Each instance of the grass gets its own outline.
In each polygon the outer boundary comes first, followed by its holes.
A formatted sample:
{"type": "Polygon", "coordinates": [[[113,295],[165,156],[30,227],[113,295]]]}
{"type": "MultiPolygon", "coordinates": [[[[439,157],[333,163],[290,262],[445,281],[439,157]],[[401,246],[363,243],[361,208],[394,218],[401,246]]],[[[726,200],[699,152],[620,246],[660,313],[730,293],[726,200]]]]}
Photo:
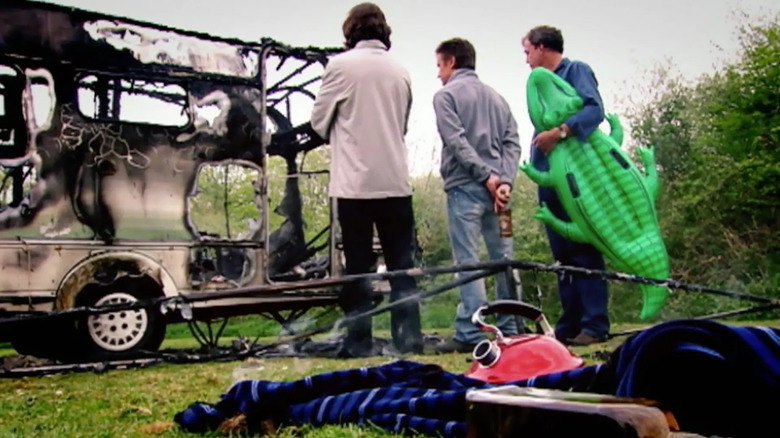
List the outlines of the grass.
{"type": "MultiPolygon", "coordinates": [[[[26,437],[189,437],[196,436],[179,431],[173,422],[174,415],[196,401],[216,402],[237,377],[288,381],[323,372],[386,363],[399,358],[376,357],[350,360],[289,358],[255,359],[242,362],[212,363],[185,365],[162,365],[136,370],[113,370],[102,374],[82,373],[0,380],[0,438],[26,437]]],[[[382,437],[395,436],[379,430],[363,429],[352,426],[284,429],[280,436],[309,436],[319,438],[352,437],[382,437]]],[[[469,354],[406,356],[408,360],[437,364],[449,371],[461,373],[467,371],[469,354]]],[[[181,328],[175,328],[162,348],[188,348],[197,345],[193,339],[185,337],[181,328]]],[[[605,346],[579,348],[575,350],[582,355],[605,346]]],[[[378,330],[375,335],[388,338],[388,332],[378,330]]],[[[439,335],[450,335],[450,330],[439,330],[439,335]]],[[[253,325],[250,317],[239,324],[253,325]]],[[[207,437],[226,436],[217,433],[202,435],[207,437]]],[[[605,348],[610,349],[621,342],[617,341],[605,348]]]]}
{"type": "MultiPolygon", "coordinates": [[[[354,360],[279,358],[236,362],[183,365],[162,365],[136,370],[113,370],[102,374],[84,373],[14,379],[0,379],[0,438],[33,437],[162,437],[166,438],[200,436],[180,432],[173,422],[174,415],[196,401],[216,402],[234,381],[234,372],[243,372],[244,377],[287,381],[322,372],[385,363],[397,359],[385,357],[354,360]]],[[[426,333],[447,336],[451,334],[453,312],[458,300],[457,291],[448,291],[422,304],[422,315],[426,333]]],[[[224,332],[222,344],[237,336],[262,337],[263,342],[275,340],[280,334],[280,327],[277,323],[255,316],[232,318],[224,332]]],[[[386,432],[349,426],[340,427],[330,426],[321,428],[306,427],[282,430],[281,437],[304,436],[319,438],[352,437],[394,437],[386,432]]],[[[437,364],[449,371],[461,373],[467,371],[469,354],[407,356],[409,360],[437,364]]],[[[198,346],[184,323],[169,326],[163,348],[193,348],[198,346]]],[[[621,337],[597,346],[574,348],[592,364],[596,359],[588,354],[598,351],[612,351],[626,339],[621,337]]],[[[374,317],[375,334],[388,339],[389,315],[385,313],[374,317]]],[[[318,317],[313,312],[306,315],[310,327],[335,316],[318,317]]],[[[636,323],[613,324],[613,332],[641,327],[636,323]]],[[[14,353],[7,344],[0,344],[0,357],[14,353]]],[[[549,317],[558,310],[547,304],[544,312],[549,317]]],[[[774,320],[757,323],[778,327],[780,323],[774,320]]],[[[733,324],[758,324],[754,321],[740,321],[733,324]]],[[[226,435],[213,433],[201,436],[213,437],[226,435]]]]}
{"type": "MultiPolygon", "coordinates": [[[[98,375],[87,373],[0,381],[0,437],[177,437],[192,436],[177,430],[172,423],[173,415],[195,401],[217,401],[219,397],[233,382],[233,372],[242,362],[185,365],[164,365],[138,370],[117,370],[98,375]]],[[[382,357],[353,360],[279,358],[251,362],[252,375],[269,380],[294,380],[312,374],[366,365],[376,365],[396,359],[382,357]]],[[[441,356],[409,356],[410,360],[437,363],[451,371],[465,371],[466,365],[464,354],[441,356]]],[[[314,431],[306,436],[332,437],[343,436],[387,436],[383,433],[359,432],[353,428],[334,427],[314,431]]]]}
{"type": "MultiPolygon", "coordinates": [[[[398,358],[376,357],[350,360],[285,358],[257,359],[241,362],[212,363],[185,365],[162,365],[136,370],[113,370],[102,374],[84,373],[0,380],[0,438],[47,437],[69,438],[84,437],[163,438],[202,436],[207,437],[226,436],[221,434],[191,435],[178,430],[172,420],[175,414],[196,401],[216,402],[237,377],[288,381],[323,372],[385,363],[398,358]]],[[[395,437],[387,432],[349,426],[319,428],[304,427],[284,429],[280,437],[304,436],[318,438],[357,437],[395,437]]],[[[407,356],[409,360],[437,364],[452,372],[464,372],[468,369],[467,354],[407,356]]],[[[623,338],[615,338],[604,344],[587,347],[576,347],[574,351],[586,357],[594,351],[612,350],[622,343],[623,338]]],[[[163,348],[182,348],[195,345],[192,339],[174,338],[166,340],[163,348]]],[[[622,324],[614,328],[622,331],[636,326],[622,324]]],[[[760,324],[778,326],[777,320],[760,324]]],[[[387,332],[377,332],[377,336],[388,337],[387,332]]],[[[595,359],[588,359],[588,363],[594,363],[595,359]]]]}

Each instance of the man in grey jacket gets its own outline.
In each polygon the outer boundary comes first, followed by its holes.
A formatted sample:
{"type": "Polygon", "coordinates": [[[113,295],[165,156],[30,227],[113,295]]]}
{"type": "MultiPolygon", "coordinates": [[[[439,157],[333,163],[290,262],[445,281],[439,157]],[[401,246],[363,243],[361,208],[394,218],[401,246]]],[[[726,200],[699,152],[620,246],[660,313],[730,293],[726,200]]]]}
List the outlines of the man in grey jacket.
{"type": "MultiPolygon", "coordinates": [[[[389,54],[391,31],[380,8],[373,3],[363,3],[351,8],[343,27],[347,51],[331,58],[323,74],[322,83],[312,111],[311,124],[314,131],[330,143],[331,153],[329,195],[336,199],[347,275],[368,273],[373,263],[373,234],[376,227],[388,270],[413,268],[414,223],[407,153],[404,139],[412,100],[410,77],[406,69],[389,54]]],[[[418,302],[411,302],[391,309],[391,330],[395,347],[402,353],[422,353],[423,346],[418,302]]],[[[341,357],[359,357],[372,355],[372,323],[370,317],[363,317],[347,326],[347,337],[340,353],[341,357]]],[[[340,305],[347,316],[353,316],[371,309],[371,286],[368,281],[347,284],[340,293],[340,305]]],[[[416,292],[416,281],[411,277],[391,278],[391,302],[416,292]]]]}
{"type": "MultiPolygon", "coordinates": [[[[513,257],[512,238],[500,237],[498,211],[508,206],[521,152],[516,122],[505,99],[490,87],[480,81],[475,71],[476,54],[473,45],[465,39],[456,38],[441,43],[436,50],[437,65],[443,86],[435,95],[433,102],[437,120],[437,126],[443,142],[441,165],[441,172],[447,197],[448,224],[454,262],[459,265],[479,262],[478,245],[479,234],[483,236],[491,261],[513,257]]],[[[471,323],[471,316],[487,299],[483,279],[460,287],[460,301],[455,321],[455,333],[452,339],[436,348],[439,353],[471,351],[485,335],[471,323]]],[[[498,326],[504,335],[515,335],[518,331],[512,315],[498,315],[498,326]]],[[[496,299],[514,299],[514,293],[510,293],[503,274],[496,277],[496,299]]]]}

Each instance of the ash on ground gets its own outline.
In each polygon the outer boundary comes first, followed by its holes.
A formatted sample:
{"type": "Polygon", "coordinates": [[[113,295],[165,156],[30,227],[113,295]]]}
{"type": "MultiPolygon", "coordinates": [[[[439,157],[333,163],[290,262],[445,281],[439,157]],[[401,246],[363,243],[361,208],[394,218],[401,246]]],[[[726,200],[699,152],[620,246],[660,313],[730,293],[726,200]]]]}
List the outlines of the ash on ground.
{"type": "MultiPolygon", "coordinates": [[[[123,359],[163,359],[163,361],[177,363],[196,362],[200,359],[223,361],[237,360],[238,356],[253,347],[251,339],[240,337],[235,339],[228,345],[215,348],[206,346],[190,349],[169,349],[136,357],[123,359]]],[[[307,338],[277,345],[271,348],[263,348],[250,356],[257,358],[289,357],[308,358],[337,358],[345,337],[343,335],[335,337],[315,340],[307,338]]],[[[60,361],[52,359],[17,354],[0,358],[0,369],[6,371],[61,366],[76,363],[71,361],[60,361]]],[[[397,357],[401,355],[394,347],[390,339],[374,337],[372,356],[397,357]]],[[[424,354],[432,354],[436,345],[445,341],[440,335],[424,335],[424,354]]],[[[96,364],[101,361],[89,361],[96,364]]]]}

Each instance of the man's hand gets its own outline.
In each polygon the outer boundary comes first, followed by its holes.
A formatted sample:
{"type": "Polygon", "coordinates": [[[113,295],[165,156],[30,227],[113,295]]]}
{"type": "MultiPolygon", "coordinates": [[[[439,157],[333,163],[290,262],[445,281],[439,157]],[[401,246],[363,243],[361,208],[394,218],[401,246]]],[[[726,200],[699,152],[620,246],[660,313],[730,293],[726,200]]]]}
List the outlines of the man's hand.
{"type": "Polygon", "coordinates": [[[488,190],[492,198],[496,199],[496,192],[500,183],[500,179],[498,176],[491,174],[488,178],[484,183],[488,190]]]}
{"type": "Polygon", "coordinates": [[[534,144],[546,155],[555,147],[560,139],[561,132],[559,127],[558,127],[539,133],[534,139],[534,144]]]}
{"type": "Polygon", "coordinates": [[[511,185],[504,183],[499,186],[496,191],[494,198],[494,211],[498,212],[504,208],[505,208],[511,197],[511,185]]]}

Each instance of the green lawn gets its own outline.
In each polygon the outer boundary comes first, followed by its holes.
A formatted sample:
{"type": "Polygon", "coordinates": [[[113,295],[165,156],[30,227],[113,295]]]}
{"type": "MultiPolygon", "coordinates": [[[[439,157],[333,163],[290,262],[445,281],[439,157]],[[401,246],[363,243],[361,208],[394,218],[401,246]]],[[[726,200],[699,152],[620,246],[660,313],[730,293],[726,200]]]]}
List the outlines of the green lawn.
{"type": "MultiPolygon", "coordinates": [[[[102,374],[82,373],[0,380],[0,437],[151,437],[188,437],[197,436],[178,431],[172,422],[174,414],[196,401],[216,402],[221,394],[233,383],[234,371],[240,366],[245,378],[260,378],[270,380],[294,380],[312,374],[367,365],[377,365],[398,359],[389,357],[347,360],[283,358],[257,359],[241,362],[170,365],[166,364],[138,370],[113,370],[102,374]]],[[[392,437],[383,431],[343,427],[327,427],[322,429],[286,430],[281,436],[303,435],[318,438],[343,437],[392,437]]],[[[467,370],[469,354],[406,356],[409,360],[438,364],[448,371],[463,372],[467,370]]],[[[166,340],[163,348],[178,348],[194,346],[194,341],[182,338],[166,340]]],[[[609,346],[578,349],[581,354],[597,349],[612,348],[620,340],[613,340],[609,346]]],[[[386,338],[388,333],[379,331],[375,335],[386,338]]],[[[225,436],[215,433],[207,436],[225,436]]]]}
{"type": "MultiPolygon", "coordinates": [[[[0,379],[0,438],[21,437],[178,437],[195,436],[178,431],[172,421],[174,414],[196,401],[216,402],[234,381],[234,372],[239,366],[245,378],[259,378],[269,380],[293,380],[322,372],[384,363],[398,359],[389,357],[350,360],[286,358],[256,359],[240,362],[175,365],[166,364],[138,370],[113,370],[102,374],[84,373],[13,379],[0,379]]],[[[351,426],[284,430],[281,436],[304,436],[318,438],[347,437],[381,437],[394,436],[378,430],[361,429],[351,426]]],[[[448,371],[463,372],[467,370],[469,354],[406,356],[409,360],[438,364],[448,371]]],[[[196,346],[195,340],[188,338],[186,327],[172,326],[163,348],[186,348],[196,346]]],[[[597,360],[588,353],[611,351],[626,339],[620,336],[600,345],[573,349],[592,363],[597,360]]],[[[236,323],[244,325],[228,334],[241,333],[251,327],[262,332],[257,321],[247,318],[236,323]]],[[[636,325],[618,324],[612,330],[617,331],[638,327],[636,325]]],[[[779,326],[778,321],[740,323],[779,326]]],[[[447,336],[450,330],[430,330],[426,332],[447,336]]],[[[389,338],[387,331],[377,330],[376,336],[389,338]]],[[[0,354],[14,353],[6,347],[0,354]]],[[[262,338],[265,343],[277,338],[262,338]]],[[[216,433],[204,436],[225,436],[216,433]]]]}
{"type": "MultiPolygon", "coordinates": [[[[193,401],[215,401],[233,383],[233,371],[241,362],[186,365],[161,365],[145,369],[112,371],[102,374],[84,373],[44,377],[0,380],[0,437],[148,437],[156,431],[163,437],[193,436],[176,430],[172,422],[173,416],[193,401]]],[[[396,359],[383,356],[366,360],[343,360],[282,358],[243,362],[251,367],[250,374],[264,379],[277,380],[294,380],[311,374],[365,365],[376,365],[396,359]]],[[[437,363],[452,371],[464,371],[467,365],[464,354],[443,356],[409,356],[410,360],[437,363]]],[[[314,431],[306,436],[324,437],[359,436],[358,430],[335,427],[314,431]]],[[[380,436],[385,434],[377,433],[362,436],[380,436]]]]}

